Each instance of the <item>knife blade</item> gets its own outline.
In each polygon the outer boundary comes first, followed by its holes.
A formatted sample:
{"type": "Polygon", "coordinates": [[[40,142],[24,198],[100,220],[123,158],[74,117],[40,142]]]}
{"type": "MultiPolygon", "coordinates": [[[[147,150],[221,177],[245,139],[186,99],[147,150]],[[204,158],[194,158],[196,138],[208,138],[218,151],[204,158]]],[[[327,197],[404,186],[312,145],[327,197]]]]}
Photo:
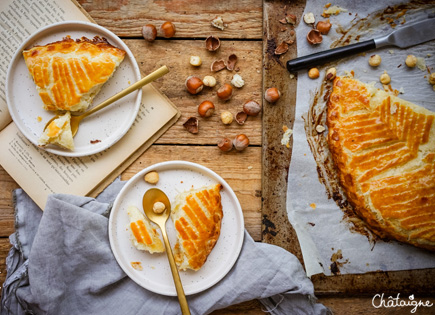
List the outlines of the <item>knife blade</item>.
{"type": "Polygon", "coordinates": [[[395,46],[401,48],[405,48],[426,42],[435,39],[435,18],[431,18],[420,22],[415,23],[411,25],[402,27],[385,36],[358,43],[332,49],[305,56],[297,58],[287,61],[287,68],[289,72],[293,72],[308,68],[337,59],[345,57],[373,49],[380,48],[386,46],[395,46]]]}

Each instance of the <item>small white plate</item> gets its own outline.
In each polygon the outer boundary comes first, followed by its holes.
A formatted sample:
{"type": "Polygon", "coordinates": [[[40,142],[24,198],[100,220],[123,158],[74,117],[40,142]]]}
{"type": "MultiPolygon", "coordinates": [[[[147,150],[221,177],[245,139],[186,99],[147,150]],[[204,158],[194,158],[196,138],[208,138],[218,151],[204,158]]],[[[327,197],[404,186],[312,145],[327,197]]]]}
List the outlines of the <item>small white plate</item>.
{"type": "MultiPolygon", "coordinates": [[[[214,248],[208,257],[206,262],[199,271],[180,271],[180,276],[186,296],[206,290],[221,280],[230,270],[238,258],[244,240],[244,222],[242,210],[236,195],[228,184],[218,175],[206,167],[194,163],[181,161],[171,161],[153,165],[143,170],[130,179],[120,192],[115,201],[109,219],[109,238],[112,250],[117,261],[126,274],[134,281],[141,286],[156,293],[169,296],[177,296],[166,253],[154,254],[138,250],[132,245],[128,228],[129,222],[127,211],[128,206],[132,205],[137,207],[142,211],[142,199],[145,192],[150,188],[156,187],[164,191],[172,203],[178,193],[195,188],[218,183],[224,185],[221,192],[223,211],[223,216],[220,236],[214,248]],[[152,185],[144,181],[144,175],[153,170],[158,171],[160,179],[157,185],[152,185]],[[131,262],[141,262],[143,270],[139,271],[132,268],[131,262]]],[[[176,232],[170,217],[166,224],[169,239],[172,249],[176,242],[176,232]]]]}
{"type": "MultiPolygon", "coordinates": [[[[84,36],[91,39],[95,36],[105,37],[114,46],[126,51],[126,56],[111,78],[106,82],[99,93],[95,98],[90,108],[119,92],[137,81],[141,78],[139,67],[132,53],[125,43],[113,33],[102,27],[92,23],[77,21],[67,21],[50,25],[39,30],[30,36],[18,49],[13,57],[8,69],[6,84],[6,95],[9,111],[13,120],[19,129],[29,141],[36,145],[47,121],[53,117],[53,113],[43,109],[43,103],[41,99],[23,58],[22,51],[37,45],[42,45],[61,40],[68,35],[73,39],[78,39],[84,36]],[[38,121],[39,116],[42,120],[38,121]]],[[[73,157],[91,155],[105,150],[121,139],[130,128],[136,117],[141,104],[142,90],[140,89],[110,105],[106,108],[88,117],[81,122],[79,131],[74,138],[75,150],[69,151],[53,146],[44,147],[46,151],[60,155],[73,157]],[[101,141],[93,144],[95,140],[101,141]]]]}

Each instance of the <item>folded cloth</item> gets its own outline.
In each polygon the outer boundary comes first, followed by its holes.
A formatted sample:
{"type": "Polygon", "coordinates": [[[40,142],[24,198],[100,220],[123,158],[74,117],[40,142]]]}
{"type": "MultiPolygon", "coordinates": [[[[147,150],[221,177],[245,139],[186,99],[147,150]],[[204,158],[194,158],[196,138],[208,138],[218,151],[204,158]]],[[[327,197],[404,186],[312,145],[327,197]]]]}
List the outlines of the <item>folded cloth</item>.
{"type": "MultiPolygon", "coordinates": [[[[6,261],[7,269],[7,277],[3,286],[0,314],[124,314],[181,314],[177,298],[159,295],[144,289],[128,278],[116,262],[111,250],[108,237],[108,218],[112,202],[125,182],[115,181],[97,199],[62,194],[50,195],[43,213],[20,188],[14,192],[16,203],[16,232],[9,237],[12,247],[6,261]]],[[[245,230],[244,242],[239,258],[229,273],[217,284],[203,292],[186,297],[192,314],[207,314],[215,310],[246,301],[258,299],[271,314],[329,314],[329,310],[321,304],[315,302],[313,286],[296,257],[280,247],[255,242],[245,230]]]]}

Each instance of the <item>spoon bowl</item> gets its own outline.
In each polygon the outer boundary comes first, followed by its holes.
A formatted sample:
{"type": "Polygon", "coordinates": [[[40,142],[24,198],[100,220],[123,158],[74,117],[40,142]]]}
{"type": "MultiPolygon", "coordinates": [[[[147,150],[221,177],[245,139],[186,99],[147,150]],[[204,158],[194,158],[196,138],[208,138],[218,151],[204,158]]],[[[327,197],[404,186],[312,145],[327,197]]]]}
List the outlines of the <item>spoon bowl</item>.
{"type": "Polygon", "coordinates": [[[168,220],[171,210],[171,205],[168,197],[163,191],[157,188],[151,188],[144,193],[143,200],[143,208],[145,213],[149,220],[153,222],[159,226],[161,230],[171,270],[181,310],[183,315],[190,315],[190,311],[181,281],[175,261],[168,238],[166,228],[166,221],[168,220]],[[165,210],[160,213],[155,212],[153,208],[156,202],[162,202],[165,206],[165,210]]]}
{"type": "MultiPolygon", "coordinates": [[[[102,109],[118,100],[149,83],[154,81],[169,72],[169,69],[165,66],[163,66],[158,69],[135,83],[104,101],[98,105],[86,112],[80,115],[71,115],[71,119],[70,121],[72,136],[75,136],[79,128],[80,121],[84,118],[102,109]]],[[[44,128],[44,132],[48,126],[51,122],[60,117],[59,115],[56,115],[47,122],[44,128]]]]}

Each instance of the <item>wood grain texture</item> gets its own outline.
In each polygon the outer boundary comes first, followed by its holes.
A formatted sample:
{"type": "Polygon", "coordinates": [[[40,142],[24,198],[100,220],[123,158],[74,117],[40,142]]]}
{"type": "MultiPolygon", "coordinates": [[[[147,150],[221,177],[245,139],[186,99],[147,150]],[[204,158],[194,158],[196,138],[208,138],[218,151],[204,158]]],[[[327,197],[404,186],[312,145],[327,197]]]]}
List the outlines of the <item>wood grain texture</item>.
{"type": "Polygon", "coordinates": [[[232,41],[223,41],[218,51],[211,53],[205,49],[205,40],[174,40],[168,41],[158,40],[150,44],[144,40],[125,40],[140,66],[142,73],[147,74],[164,65],[168,66],[170,72],[162,78],[155,82],[155,86],[161,90],[180,110],[182,114],[178,122],[159,139],[156,143],[173,144],[216,144],[220,138],[226,136],[232,138],[237,134],[244,133],[249,137],[251,145],[261,145],[261,135],[262,115],[251,117],[241,126],[234,121],[231,125],[224,125],[221,121],[219,116],[222,111],[230,111],[234,115],[241,110],[245,101],[253,99],[261,103],[262,62],[261,53],[261,41],[251,41],[246,42],[232,41]],[[202,78],[207,75],[213,75],[217,80],[217,84],[214,88],[206,87],[197,95],[192,95],[185,89],[185,80],[192,75],[202,78]],[[244,78],[245,84],[242,88],[233,88],[233,96],[229,101],[219,100],[216,93],[221,84],[229,83],[236,72],[244,78]],[[220,59],[226,60],[230,54],[235,54],[239,57],[235,67],[240,71],[229,71],[225,69],[218,72],[211,72],[210,67],[213,61],[220,59]],[[203,118],[198,115],[197,110],[198,105],[205,100],[209,100],[213,102],[216,108],[213,116],[209,118],[203,118]],[[183,123],[191,116],[199,117],[199,134],[191,134],[183,127],[183,123]],[[190,66],[189,60],[192,55],[200,56],[203,64],[199,67],[190,66]]]}
{"type": "Polygon", "coordinates": [[[121,37],[141,37],[142,25],[153,24],[158,27],[167,20],[173,22],[176,28],[175,38],[205,38],[210,35],[215,35],[221,38],[256,39],[261,39],[262,9],[262,0],[241,0],[237,1],[227,0],[220,1],[208,0],[195,0],[191,1],[185,0],[120,0],[77,0],[99,25],[106,27],[121,37]],[[227,26],[224,31],[211,26],[211,21],[217,16],[221,16],[227,26]]]}
{"type": "Polygon", "coordinates": [[[245,227],[255,241],[261,241],[261,224],[261,148],[259,147],[249,147],[241,152],[232,151],[227,153],[223,153],[215,146],[197,146],[153,145],[150,149],[132,164],[123,174],[121,180],[127,180],[146,167],[159,162],[168,161],[176,159],[198,163],[211,169],[221,176],[231,187],[234,191],[241,205],[244,215],[245,227]]]}
{"type": "Polygon", "coordinates": [[[283,94],[277,103],[271,104],[265,101],[263,111],[263,158],[264,166],[262,180],[263,201],[262,210],[263,217],[262,225],[263,241],[277,245],[293,253],[302,261],[302,256],[296,234],[288,220],[286,206],[287,180],[291,157],[292,141],[288,147],[280,143],[284,133],[283,128],[284,124],[291,129],[293,125],[296,99],[296,79],[291,79],[285,67],[286,61],[297,56],[296,45],[290,45],[287,53],[280,56],[274,54],[276,46],[285,40],[295,40],[294,27],[288,24],[285,25],[279,22],[288,14],[295,14],[299,24],[305,1],[293,1],[290,8],[288,1],[264,1],[263,44],[263,91],[270,87],[277,87],[283,94]]]}
{"type": "Polygon", "coordinates": [[[12,193],[13,190],[19,187],[19,186],[5,170],[0,166],[0,237],[7,237],[14,232],[14,213],[12,193]]]}
{"type": "Polygon", "coordinates": [[[6,270],[6,258],[11,246],[9,242],[8,238],[0,238],[0,294],[1,292],[2,286],[6,278],[7,273],[6,270]]]}

